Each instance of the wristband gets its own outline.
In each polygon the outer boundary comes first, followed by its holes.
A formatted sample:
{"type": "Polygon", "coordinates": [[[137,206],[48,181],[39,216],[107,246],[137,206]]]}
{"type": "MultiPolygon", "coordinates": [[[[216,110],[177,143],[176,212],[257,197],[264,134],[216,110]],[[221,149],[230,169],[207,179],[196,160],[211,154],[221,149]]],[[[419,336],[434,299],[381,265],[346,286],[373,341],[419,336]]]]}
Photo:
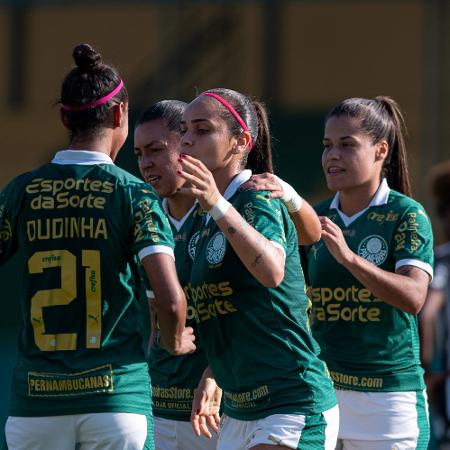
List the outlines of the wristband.
{"type": "Polygon", "coordinates": [[[230,207],[232,205],[222,196],[220,196],[218,201],[216,203],[208,212],[208,213],[212,218],[212,219],[216,221],[222,218],[226,213],[230,207]]]}
{"type": "Polygon", "coordinates": [[[302,197],[297,193],[293,187],[283,180],[275,175],[276,178],[283,190],[284,194],[281,199],[286,207],[289,213],[296,212],[300,210],[303,202],[302,197]]]}

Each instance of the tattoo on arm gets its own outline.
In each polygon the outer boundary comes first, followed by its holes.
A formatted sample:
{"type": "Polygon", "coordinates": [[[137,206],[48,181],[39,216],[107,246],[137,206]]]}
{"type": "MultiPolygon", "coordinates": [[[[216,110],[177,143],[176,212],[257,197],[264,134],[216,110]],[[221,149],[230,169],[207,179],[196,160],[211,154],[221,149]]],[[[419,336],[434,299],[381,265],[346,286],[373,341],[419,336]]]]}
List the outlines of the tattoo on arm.
{"type": "Polygon", "coordinates": [[[230,226],[229,226],[227,230],[228,231],[230,235],[234,235],[236,233],[236,229],[234,227],[230,226]]]}
{"type": "Polygon", "coordinates": [[[258,265],[262,257],[262,254],[258,254],[257,256],[256,254],[254,261],[252,262],[252,266],[255,267],[257,266],[255,265],[258,265]]]}

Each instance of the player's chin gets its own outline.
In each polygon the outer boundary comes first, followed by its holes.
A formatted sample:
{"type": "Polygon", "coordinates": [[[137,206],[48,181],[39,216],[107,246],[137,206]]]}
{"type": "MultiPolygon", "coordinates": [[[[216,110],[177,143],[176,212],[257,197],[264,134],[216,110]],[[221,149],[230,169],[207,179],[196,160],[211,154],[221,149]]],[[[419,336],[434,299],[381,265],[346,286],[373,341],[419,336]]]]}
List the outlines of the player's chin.
{"type": "Polygon", "coordinates": [[[335,191],[341,191],[351,189],[357,185],[360,184],[357,179],[352,172],[346,171],[336,173],[326,173],[325,175],[328,189],[335,191]]]}

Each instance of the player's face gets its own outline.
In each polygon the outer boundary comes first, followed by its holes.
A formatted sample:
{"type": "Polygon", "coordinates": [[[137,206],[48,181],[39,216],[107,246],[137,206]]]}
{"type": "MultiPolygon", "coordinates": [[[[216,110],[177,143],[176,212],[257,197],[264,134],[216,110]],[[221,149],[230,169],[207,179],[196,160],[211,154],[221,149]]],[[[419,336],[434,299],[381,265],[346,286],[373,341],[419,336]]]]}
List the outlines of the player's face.
{"type": "Polygon", "coordinates": [[[324,149],[322,156],[322,164],[327,183],[329,189],[335,191],[343,191],[376,181],[379,181],[383,160],[378,157],[379,151],[379,144],[373,144],[371,137],[370,137],[360,131],[358,120],[344,116],[332,117],[326,121],[323,141],[324,149]]]}
{"type": "Polygon", "coordinates": [[[208,169],[213,172],[229,165],[236,157],[232,149],[236,144],[236,139],[231,136],[226,123],[220,116],[219,108],[222,106],[215,100],[207,97],[200,96],[188,105],[183,115],[183,119],[181,123],[182,134],[181,145],[181,151],[202,161],[208,169]]]}
{"type": "Polygon", "coordinates": [[[161,197],[169,197],[175,194],[179,188],[183,185],[184,181],[176,172],[180,169],[179,158],[179,153],[180,135],[176,132],[170,130],[162,119],[157,119],[140,125],[136,128],[134,136],[134,151],[137,158],[140,171],[142,176],[148,183],[152,185],[161,197]]]}

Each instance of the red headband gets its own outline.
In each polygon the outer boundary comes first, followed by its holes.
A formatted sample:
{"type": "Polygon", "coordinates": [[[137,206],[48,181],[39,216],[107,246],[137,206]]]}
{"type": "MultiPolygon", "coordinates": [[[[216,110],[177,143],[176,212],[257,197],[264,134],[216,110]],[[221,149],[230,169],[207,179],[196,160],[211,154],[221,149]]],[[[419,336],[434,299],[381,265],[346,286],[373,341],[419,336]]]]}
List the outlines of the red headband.
{"type": "Polygon", "coordinates": [[[244,131],[248,132],[250,136],[249,147],[249,151],[251,151],[253,146],[252,138],[248,128],[244,121],[234,108],[223,98],[220,96],[214,93],[209,92],[205,92],[200,95],[208,96],[214,98],[220,102],[223,106],[225,106],[234,117],[243,129],[244,131]]]}
{"type": "Polygon", "coordinates": [[[78,106],[71,106],[62,104],[61,107],[66,110],[73,111],[78,111],[87,109],[98,106],[105,103],[119,93],[123,87],[124,83],[121,79],[117,87],[111,92],[105,96],[93,102],[84,105],[78,106]]]}

